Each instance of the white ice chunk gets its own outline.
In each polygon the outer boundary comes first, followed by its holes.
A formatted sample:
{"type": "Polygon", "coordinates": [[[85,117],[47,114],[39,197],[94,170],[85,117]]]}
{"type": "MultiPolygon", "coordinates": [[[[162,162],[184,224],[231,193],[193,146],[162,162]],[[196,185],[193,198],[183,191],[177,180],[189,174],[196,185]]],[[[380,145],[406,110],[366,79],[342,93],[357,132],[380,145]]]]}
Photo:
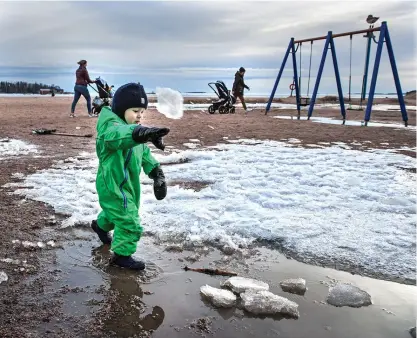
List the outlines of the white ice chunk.
{"type": "Polygon", "coordinates": [[[8,278],[8,276],[4,271],[0,271],[0,284],[4,282],[7,282],[8,278]]]}
{"type": "Polygon", "coordinates": [[[28,248],[32,248],[37,247],[37,244],[29,241],[23,241],[22,244],[23,247],[28,248]]]}
{"type": "Polygon", "coordinates": [[[20,260],[13,259],[9,258],[2,258],[4,259],[0,259],[0,261],[6,263],[15,265],[19,265],[20,264],[20,260]]]}
{"type": "Polygon", "coordinates": [[[254,279],[241,277],[240,276],[236,276],[230,278],[223,283],[222,284],[223,287],[227,287],[231,289],[235,293],[239,294],[248,290],[252,290],[256,291],[263,290],[269,290],[269,286],[267,283],[260,281],[254,279]]]}
{"type": "Polygon", "coordinates": [[[177,91],[170,88],[166,88],[156,87],[156,94],[158,102],[156,105],[158,111],[167,117],[173,119],[180,119],[183,115],[184,108],[183,99],[181,93],[177,91]]]}
{"type": "Polygon", "coordinates": [[[22,173],[18,172],[16,173],[14,173],[10,176],[12,176],[12,178],[18,179],[22,179],[26,176],[22,173]]]}
{"type": "Polygon", "coordinates": [[[199,145],[200,144],[194,143],[183,143],[184,146],[188,148],[193,149],[197,148],[199,145]]]}
{"type": "Polygon", "coordinates": [[[48,241],[46,244],[52,247],[55,247],[55,242],[51,240],[52,241],[48,241]]]}
{"type": "Polygon", "coordinates": [[[215,288],[208,285],[204,285],[200,289],[201,294],[209,300],[214,306],[218,307],[222,307],[226,308],[234,306],[236,303],[236,297],[231,291],[222,289],[215,288]]]}
{"type": "Polygon", "coordinates": [[[288,315],[297,318],[299,317],[298,304],[284,297],[279,296],[272,293],[268,291],[262,290],[260,291],[248,291],[240,295],[242,300],[242,304],[246,311],[259,315],[270,315],[279,314],[288,315]]]}
{"type": "Polygon", "coordinates": [[[306,281],[302,278],[298,278],[294,279],[290,279],[284,280],[280,282],[280,285],[283,291],[303,295],[306,291],[307,290],[306,285],[306,281]]]}

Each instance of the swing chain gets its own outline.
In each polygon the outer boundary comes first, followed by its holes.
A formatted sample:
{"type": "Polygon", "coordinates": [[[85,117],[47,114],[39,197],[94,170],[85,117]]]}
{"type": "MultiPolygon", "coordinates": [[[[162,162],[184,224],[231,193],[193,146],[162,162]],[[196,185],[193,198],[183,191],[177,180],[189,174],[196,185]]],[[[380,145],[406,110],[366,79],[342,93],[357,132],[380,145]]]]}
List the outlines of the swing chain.
{"type": "Polygon", "coordinates": [[[299,69],[299,84],[298,84],[300,96],[301,96],[301,74],[302,76],[301,72],[302,68],[301,69],[302,57],[302,53],[301,46],[302,48],[302,43],[300,43],[300,53],[299,64],[300,62],[299,69]]]}
{"type": "Polygon", "coordinates": [[[349,105],[351,105],[351,80],[352,64],[352,33],[350,36],[350,62],[349,79],[349,105]]]}
{"type": "Polygon", "coordinates": [[[307,99],[309,96],[309,88],[310,84],[311,70],[312,54],[313,41],[311,41],[310,55],[309,68],[308,82],[307,95],[307,99]]]}

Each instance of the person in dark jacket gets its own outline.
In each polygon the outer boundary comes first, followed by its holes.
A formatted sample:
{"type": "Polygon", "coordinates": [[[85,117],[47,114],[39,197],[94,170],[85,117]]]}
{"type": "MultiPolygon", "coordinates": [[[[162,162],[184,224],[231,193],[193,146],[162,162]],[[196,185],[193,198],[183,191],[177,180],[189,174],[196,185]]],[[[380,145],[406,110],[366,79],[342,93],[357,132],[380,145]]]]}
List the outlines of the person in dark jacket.
{"type": "Polygon", "coordinates": [[[88,115],[93,118],[92,110],[91,97],[87,87],[88,84],[97,82],[90,79],[89,74],[87,70],[87,60],[80,60],[78,63],[80,67],[76,71],[76,80],[74,88],[74,97],[71,108],[71,112],[70,117],[75,117],[75,108],[82,94],[87,102],[88,115]]]}
{"type": "Polygon", "coordinates": [[[249,90],[251,89],[244,83],[244,80],[245,68],[241,67],[240,68],[235,74],[235,78],[232,89],[232,93],[234,97],[239,98],[245,111],[247,111],[247,107],[244,98],[244,88],[245,88],[249,90]]]}

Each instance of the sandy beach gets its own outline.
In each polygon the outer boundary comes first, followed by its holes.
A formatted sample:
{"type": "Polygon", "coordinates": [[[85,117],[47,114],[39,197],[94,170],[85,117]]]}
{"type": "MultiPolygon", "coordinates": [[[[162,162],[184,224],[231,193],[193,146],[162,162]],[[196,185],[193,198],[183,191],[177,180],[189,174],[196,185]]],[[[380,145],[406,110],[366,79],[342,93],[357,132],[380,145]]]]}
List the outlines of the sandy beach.
{"type": "MultiPolygon", "coordinates": [[[[86,221],[61,227],[72,215],[57,212],[57,205],[41,202],[16,192],[20,189],[37,190],[36,175],[54,167],[60,176],[67,166],[68,173],[86,170],[91,184],[95,142],[95,118],[88,118],[83,98],[78,105],[76,118],[68,118],[72,97],[0,97],[0,141],[12,144],[0,156],[1,167],[0,184],[2,243],[0,247],[0,270],[7,274],[7,280],[0,283],[0,337],[11,337],[274,337],[403,338],[411,337],[409,330],[415,326],[417,288],[409,266],[401,266],[401,271],[374,269],[378,262],[366,265],[350,256],[338,258],[308,255],[277,240],[258,240],[247,246],[228,247],[203,240],[202,245],[190,245],[176,238],[164,238],[151,222],[158,216],[149,214],[144,219],[145,233],[139,244],[136,255],[146,260],[149,266],[143,275],[116,269],[108,265],[109,248],[100,244],[86,221]],[[216,268],[235,272],[240,276],[258,279],[269,284],[270,291],[298,303],[300,315],[298,319],[253,315],[240,308],[219,309],[200,297],[200,287],[206,284],[218,288],[228,277],[214,276],[183,270],[185,265],[197,268],[216,268]],[[350,283],[369,293],[372,298],[372,305],[359,308],[332,306],[325,301],[330,288],[338,283],[350,283]],[[289,278],[302,278],[306,280],[307,292],[302,296],[282,291],[280,281],[289,278]],[[32,130],[38,128],[55,129],[59,132],[82,135],[93,134],[92,138],[33,134],[32,130]],[[20,245],[23,241],[53,243],[41,248],[20,245]],[[15,146],[14,139],[26,142],[15,146]]],[[[220,152],[225,149],[208,148],[232,141],[249,148],[263,141],[280,142],[291,145],[293,152],[309,149],[318,150],[340,146],[335,152],[346,151],[375,152],[383,156],[387,151],[402,156],[401,161],[416,161],[416,96],[406,98],[409,126],[405,129],[396,99],[375,99],[370,126],[361,127],[365,111],[347,110],[347,119],[358,124],[341,125],[340,112],[330,98],[318,100],[313,115],[317,120],[305,121],[306,107],[302,112],[303,119],[297,120],[292,98],[273,100],[277,105],[265,116],[266,98],[248,98],[247,102],[256,106],[245,115],[238,101],[235,115],[209,114],[205,108],[191,106],[209,102],[207,98],[186,97],[183,102],[189,106],[180,120],[168,119],[152,107],[146,114],[144,125],[168,126],[172,130],[165,140],[168,154],[205,149],[220,152]]],[[[202,179],[180,180],[172,178],[167,191],[189,193],[198,192],[216,184],[202,179]]],[[[401,261],[394,253],[415,252],[415,237],[396,249],[380,259],[401,261]]],[[[415,167],[402,169],[408,180],[415,180],[415,167]]],[[[383,168],[385,164],[369,160],[369,164],[383,168]]],[[[172,170],[182,162],[165,163],[172,170]]],[[[264,153],[274,157],[274,151],[268,148],[264,153]]],[[[274,206],[274,212],[279,214],[281,208],[274,206]]],[[[189,152],[198,162],[197,154],[189,152]]]]}

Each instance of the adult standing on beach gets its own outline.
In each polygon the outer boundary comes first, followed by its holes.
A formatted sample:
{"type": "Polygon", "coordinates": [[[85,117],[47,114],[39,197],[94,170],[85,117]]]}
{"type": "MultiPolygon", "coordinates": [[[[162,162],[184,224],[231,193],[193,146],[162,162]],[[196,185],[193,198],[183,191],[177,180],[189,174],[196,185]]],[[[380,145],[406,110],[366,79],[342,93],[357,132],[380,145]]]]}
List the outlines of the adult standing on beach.
{"type": "Polygon", "coordinates": [[[241,67],[240,68],[235,74],[235,78],[232,89],[232,93],[234,97],[239,98],[245,111],[247,112],[248,111],[244,98],[244,88],[245,88],[249,90],[251,89],[244,83],[244,80],[245,68],[241,67]]]}
{"type": "Polygon", "coordinates": [[[75,108],[82,94],[87,102],[88,115],[93,118],[92,110],[91,97],[87,87],[88,83],[94,83],[97,81],[92,81],[89,76],[87,68],[87,60],[80,60],[78,63],[80,67],[76,71],[76,80],[74,88],[74,97],[71,108],[71,112],[70,117],[75,117],[75,108]]]}

